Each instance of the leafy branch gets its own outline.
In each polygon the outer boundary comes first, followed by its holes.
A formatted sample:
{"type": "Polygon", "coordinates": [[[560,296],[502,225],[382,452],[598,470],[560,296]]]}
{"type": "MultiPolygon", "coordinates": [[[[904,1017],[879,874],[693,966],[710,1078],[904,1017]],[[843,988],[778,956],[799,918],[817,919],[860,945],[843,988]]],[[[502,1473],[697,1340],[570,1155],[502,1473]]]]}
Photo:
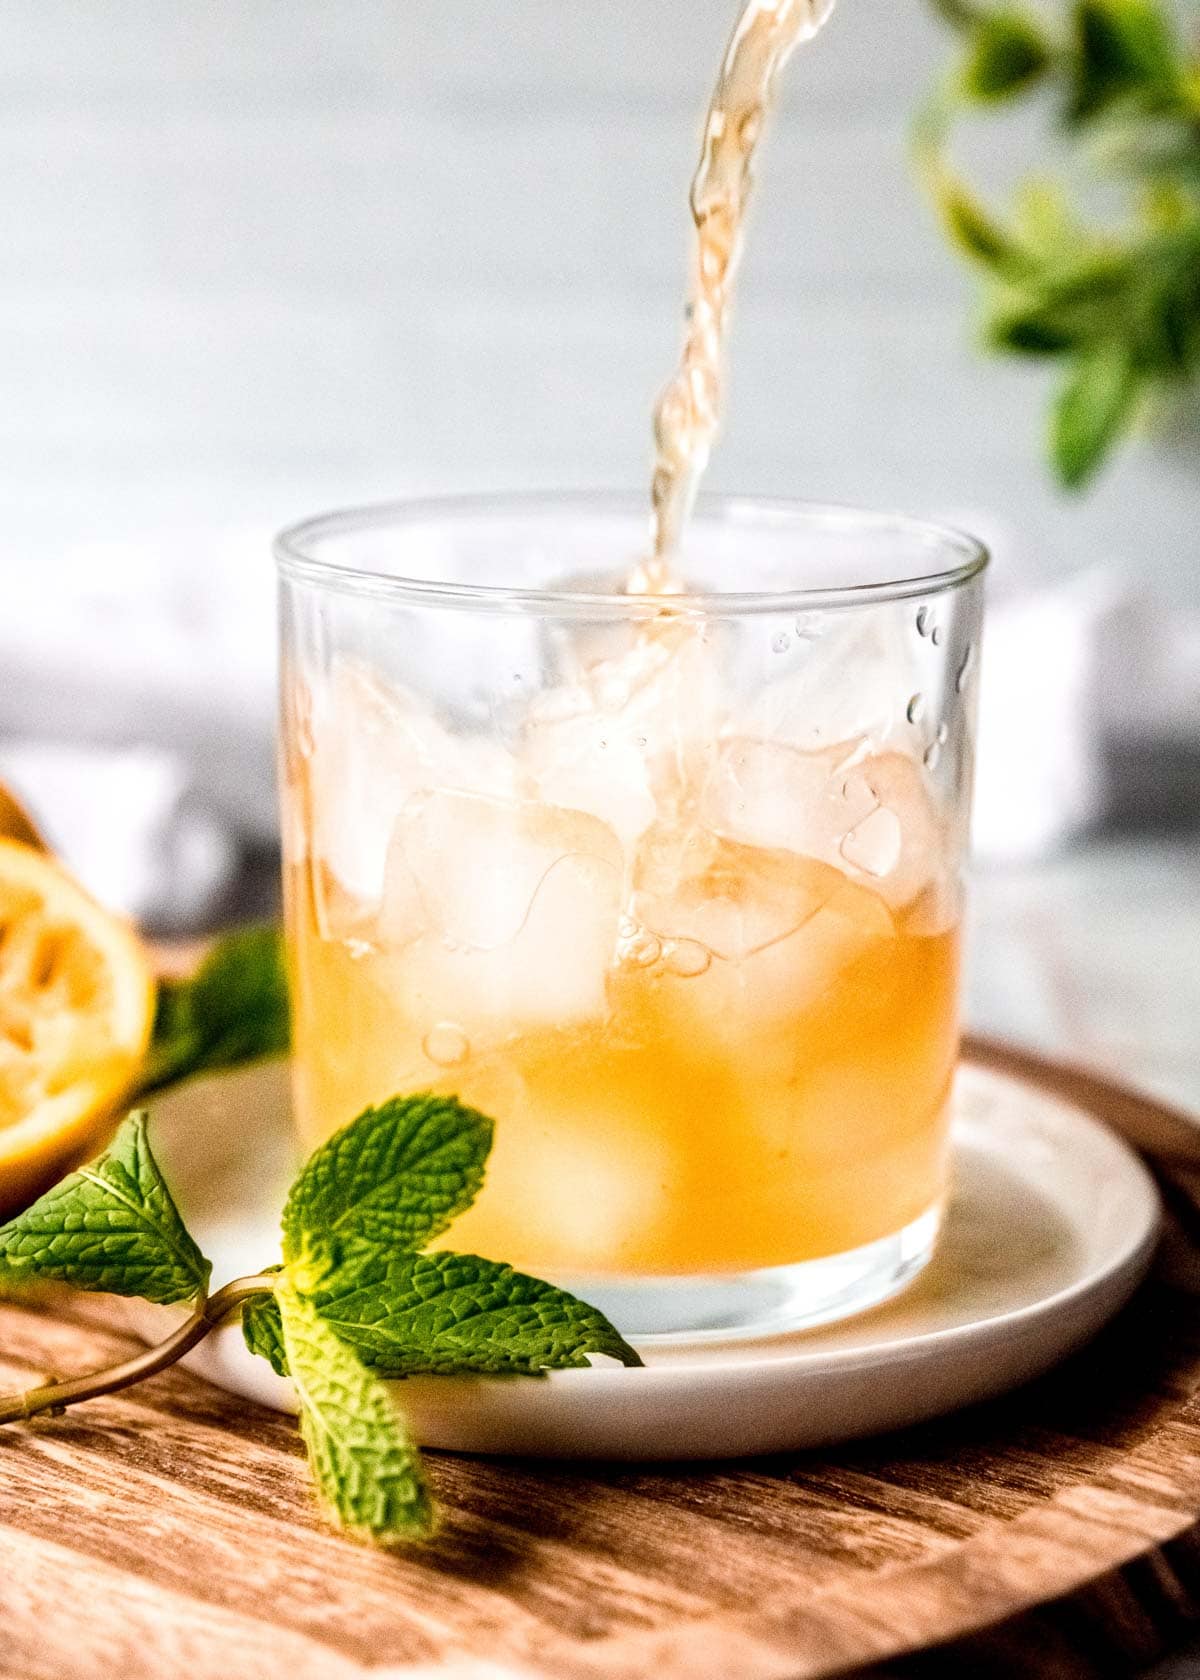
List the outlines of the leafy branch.
{"type": "Polygon", "coordinates": [[[425,1249],[477,1195],[494,1134],[491,1120],[451,1098],[421,1094],[371,1107],[311,1155],[292,1188],[283,1213],[282,1262],[208,1293],[211,1268],[188,1231],[153,1155],[145,1112],[129,1115],[105,1155],[68,1177],[0,1230],[0,1281],[7,1286],[49,1281],[167,1304],[189,1304],[190,1314],[167,1341],[111,1368],[0,1398],[0,1423],[21,1421],[130,1386],[172,1365],[222,1323],[239,1316],[247,1346],[294,1382],[301,1426],[320,1499],[335,1523],[352,1535],[385,1545],[426,1537],[437,1523],[421,1460],[389,1380],[421,1374],[528,1375],[585,1364],[598,1353],[635,1367],[642,1361],[601,1312],[564,1291],[484,1258],[425,1249]]]}
{"type": "Polygon", "coordinates": [[[1200,371],[1200,58],[1186,51],[1159,0],[1075,0],[1057,25],[1009,0],[930,0],[962,42],[957,64],[918,118],[916,141],[922,172],[951,240],[979,267],[985,278],[984,343],[997,351],[1057,361],[1065,370],[1050,414],[1050,456],[1061,483],[1075,489],[1090,481],[1133,425],[1149,397],[1192,382],[1200,371]],[[1061,128],[1086,147],[1096,171],[1119,180],[1131,202],[1126,224],[1118,230],[1094,226],[1072,211],[1066,192],[1050,178],[1027,182],[1006,218],[982,204],[950,162],[948,143],[964,109],[993,107],[1036,91],[1055,90],[1061,128]]]}

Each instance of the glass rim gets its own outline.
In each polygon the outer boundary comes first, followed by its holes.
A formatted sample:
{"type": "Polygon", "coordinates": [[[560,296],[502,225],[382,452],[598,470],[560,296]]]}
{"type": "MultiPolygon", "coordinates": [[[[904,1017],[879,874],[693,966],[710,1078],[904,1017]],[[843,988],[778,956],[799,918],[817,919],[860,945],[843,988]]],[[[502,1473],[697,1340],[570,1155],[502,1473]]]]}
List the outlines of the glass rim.
{"type": "Polygon", "coordinates": [[[280,577],[347,594],[393,598],[470,610],[534,612],[550,616],[586,614],[640,618],[670,614],[710,618],[871,605],[929,597],[961,587],[980,577],[990,562],[990,552],[979,539],[952,525],[909,514],[799,499],[712,494],[699,496],[693,517],[699,523],[723,523],[774,531],[817,527],[913,537],[930,555],[952,553],[957,562],[860,583],[770,590],[705,590],[664,596],[444,581],[390,573],[318,556],[313,550],[325,539],[375,529],[435,522],[449,524],[493,516],[642,517],[650,524],[646,498],[625,492],[556,490],[455,494],[395,499],[334,510],[286,526],[274,540],[273,550],[280,577]]]}

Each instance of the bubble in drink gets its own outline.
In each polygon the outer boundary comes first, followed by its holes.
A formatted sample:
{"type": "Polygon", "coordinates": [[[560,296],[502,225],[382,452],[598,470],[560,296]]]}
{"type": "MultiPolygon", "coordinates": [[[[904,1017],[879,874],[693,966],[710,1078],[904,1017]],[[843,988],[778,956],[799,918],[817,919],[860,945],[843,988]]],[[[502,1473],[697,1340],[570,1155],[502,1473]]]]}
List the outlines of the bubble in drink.
{"type": "Polygon", "coordinates": [[[670,973],[681,978],[693,978],[704,974],[712,963],[712,953],[700,943],[692,940],[685,939],[671,942],[664,955],[664,963],[670,973]]]}

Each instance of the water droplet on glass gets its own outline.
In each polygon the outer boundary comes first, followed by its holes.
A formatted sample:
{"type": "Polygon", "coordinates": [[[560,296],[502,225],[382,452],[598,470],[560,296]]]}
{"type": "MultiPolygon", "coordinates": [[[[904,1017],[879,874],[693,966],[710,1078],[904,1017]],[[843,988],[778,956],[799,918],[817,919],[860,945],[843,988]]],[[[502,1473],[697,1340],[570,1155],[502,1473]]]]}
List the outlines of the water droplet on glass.
{"type": "Polygon", "coordinates": [[[937,745],[944,746],[949,738],[949,726],[945,721],[941,721],[937,727],[935,739],[937,745]]]}
{"type": "Polygon", "coordinates": [[[911,724],[918,724],[926,708],[924,698],[919,692],[910,697],[906,710],[907,721],[911,724]]]}
{"type": "Polygon", "coordinates": [[[648,739],[646,736],[642,735],[637,737],[637,746],[641,749],[646,749],[648,745],[648,739]]]}
{"type": "Polygon", "coordinates": [[[774,638],[772,642],[772,650],[777,654],[781,654],[786,653],[790,645],[790,637],[786,631],[781,631],[774,638]]]}
{"type": "Polygon", "coordinates": [[[956,678],[956,691],[961,694],[965,688],[972,669],[974,658],[974,644],[969,642],[966,647],[956,678]]]}
{"type": "Polygon", "coordinates": [[[681,978],[693,978],[704,974],[711,965],[711,953],[702,943],[688,939],[682,939],[673,943],[665,953],[664,962],[669,972],[681,978]]]}
{"type": "Polygon", "coordinates": [[[943,633],[940,626],[934,626],[930,633],[930,639],[933,646],[940,647],[943,640],[943,633]]]}
{"type": "Polygon", "coordinates": [[[468,1059],[470,1049],[469,1040],[463,1029],[454,1022],[445,1021],[436,1024],[425,1035],[422,1047],[427,1058],[439,1066],[450,1067],[459,1065],[468,1059]]]}
{"type": "Polygon", "coordinates": [[[932,615],[929,606],[923,606],[918,609],[916,617],[916,627],[919,635],[923,637],[928,636],[931,626],[932,615]]]}
{"type": "Polygon", "coordinates": [[[923,760],[925,767],[931,771],[937,768],[941,755],[941,747],[936,740],[926,750],[923,760]]]}

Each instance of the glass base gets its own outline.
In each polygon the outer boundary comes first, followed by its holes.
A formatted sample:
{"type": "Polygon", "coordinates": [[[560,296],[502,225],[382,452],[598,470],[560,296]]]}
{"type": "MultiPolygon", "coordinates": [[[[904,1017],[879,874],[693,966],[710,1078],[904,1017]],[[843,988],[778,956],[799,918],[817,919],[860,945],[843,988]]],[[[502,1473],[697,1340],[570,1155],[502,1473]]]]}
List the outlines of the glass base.
{"type": "Polygon", "coordinates": [[[619,1281],[609,1277],[575,1277],[556,1280],[604,1311],[622,1333],[636,1342],[662,1344],[761,1338],[810,1327],[858,1314],[899,1292],[921,1272],[932,1256],[942,1220],[943,1204],[939,1202],[897,1233],[850,1251],[790,1265],[735,1274],[649,1277],[619,1281]]]}

